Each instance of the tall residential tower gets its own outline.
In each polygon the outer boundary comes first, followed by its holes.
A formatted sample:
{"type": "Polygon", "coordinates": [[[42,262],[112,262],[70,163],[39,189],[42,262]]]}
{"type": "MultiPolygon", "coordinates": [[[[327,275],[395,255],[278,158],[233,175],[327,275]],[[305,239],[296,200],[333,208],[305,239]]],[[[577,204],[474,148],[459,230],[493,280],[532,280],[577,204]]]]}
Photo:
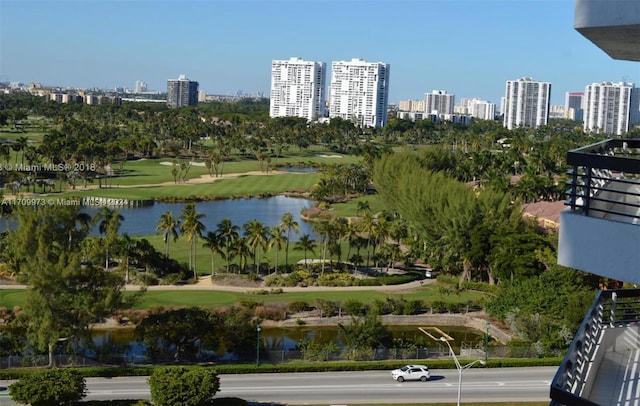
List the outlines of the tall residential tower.
{"type": "Polygon", "coordinates": [[[507,81],[504,106],[504,127],[511,129],[521,127],[536,128],[547,124],[548,120],[551,89],[551,83],[535,81],[528,77],[515,80],[507,81]]]}
{"type": "Polygon", "coordinates": [[[614,135],[620,135],[629,130],[630,124],[634,124],[639,110],[637,93],[640,89],[636,89],[632,83],[621,83],[604,82],[602,83],[596,83],[586,86],[584,100],[584,131],[614,135]]]}
{"type": "Polygon", "coordinates": [[[377,127],[384,126],[387,121],[390,65],[382,62],[367,62],[361,59],[353,59],[349,61],[332,61],[332,69],[330,93],[330,109],[329,118],[339,117],[345,120],[351,120],[359,127],[377,127]]]}
{"type": "Polygon", "coordinates": [[[425,93],[425,113],[428,115],[434,115],[438,116],[443,115],[450,115],[454,113],[455,95],[451,94],[447,94],[447,92],[442,90],[434,90],[430,93],[425,93]]]}
{"type": "Polygon", "coordinates": [[[281,117],[288,116],[303,117],[310,121],[314,121],[324,116],[326,100],[325,92],[326,74],[326,63],[320,62],[306,61],[295,57],[288,60],[273,60],[271,72],[270,107],[270,117],[281,117]]]}
{"type": "Polygon", "coordinates": [[[187,79],[185,75],[180,75],[178,79],[169,79],[167,82],[167,105],[172,108],[187,106],[196,106],[198,102],[198,82],[187,79]]]}

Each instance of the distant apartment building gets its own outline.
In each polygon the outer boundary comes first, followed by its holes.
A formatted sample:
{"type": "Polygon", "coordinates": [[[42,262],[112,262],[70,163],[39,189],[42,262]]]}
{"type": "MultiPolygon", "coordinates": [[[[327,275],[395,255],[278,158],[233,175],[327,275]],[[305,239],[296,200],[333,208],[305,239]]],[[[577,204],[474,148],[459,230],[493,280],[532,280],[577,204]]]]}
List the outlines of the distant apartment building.
{"type": "Polygon", "coordinates": [[[565,96],[565,118],[578,121],[583,121],[583,102],[584,92],[567,92],[565,96]]]}
{"type": "Polygon", "coordinates": [[[454,114],[455,95],[449,94],[442,90],[434,90],[430,93],[425,93],[425,112],[429,115],[434,115],[438,116],[445,115],[450,115],[454,114]]]}
{"type": "Polygon", "coordinates": [[[536,128],[547,124],[549,116],[549,107],[551,92],[551,83],[536,81],[529,77],[525,77],[517,80],[510,80],[506,82],[506,87],[505,98],[503,108],[503,126],[509,129],[521,127],[532,128],[536,128]]]}
{"type": "Polygon", "coordinates": [[[189,80],[185,75],[180,75],[178,79],[169,79],[167,82],[167,105],[172,108],[188,106],[196,106],[198,102],[198,82],[189,80]]]}
{"type": "Polygon", "coordinates": [[[398,105],[398,110],[404,112],[416,112],[425,113],[425,100],[401,100],[398,105]]]}
{"type": "Polygon", "coordinates": [[[134,92],[137,93],[142,93],[147,92],[147,83],[146,83],[143,81],[136,81],[135,84],[134,92]]]}
{"type": "Polygon", "coordinates": [[[468,99],[463,97],[460,101],[460,105],[454,107],[454,113],[457,115],[468,115],[474,118],[485,120],[495,120],[496,112],[496,105],[488,101],[477,98],[468,99]]]}
{"type": "Polygon", "coordinates": [[[287,60],[273,60],[271,71],[270,110],[270,117],[282,117],[289,116],[305,118],[309,121],[316,121],[324,116],[326,105],[326,64],[322,62],[307,61],[294,57],[287,60]]]}
{"type": "Polygon", "coordinates": [[[566,118],[567,112],[566,114],[565,106],[563,105],[551,105],[550,108],[549,114],[549,118],[557,119],[561,119],[566,118]]]}
{"type": "Polygon", "coordinates": [[[640,89],[634,87],[634,83],[621,83],[604,82],[602,83],[595,83],[586,86],[584,97],[584,121],[583,126],[585,132],[590,132],[616,135],[620,135],[628,131],[631,125],[636,124],[640,121],[640,96],[638,93],[640,89]]]}
{"type": "Polygon", "coordinates": [[[382,62],[367,62],[361,59],[353,59],[349,61],[332,61],[332,68],[329,107],[329,118],[339,117],[345,120],[350,120],[360,127],[377,127],[384,126],[387,121],[387,114],[389,87],[390,65],[382,62]]]}

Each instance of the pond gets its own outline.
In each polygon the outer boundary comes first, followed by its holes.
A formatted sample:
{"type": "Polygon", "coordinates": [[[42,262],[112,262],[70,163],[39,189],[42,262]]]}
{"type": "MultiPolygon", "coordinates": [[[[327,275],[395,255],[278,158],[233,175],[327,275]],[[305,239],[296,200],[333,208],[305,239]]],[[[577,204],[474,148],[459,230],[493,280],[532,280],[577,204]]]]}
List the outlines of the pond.
{"type": "MultiPolygon", "coordinates": [[[[302,234],[309,234],[312,238],[317,239],[311,225],[300,218],[301,209],[312,207],[312,201],[306,199],[283,196],[275,196],[266,198],[251,198],[216,200],[196,203],[196,210],[206,216],[201,221],[206,227],[206,231],[215,230],[219,222],[226,218],[231,219],[232,223],[240,227],[247,222],[256,219],[268,227],[273,227],[280,223],[282,215],[290,212],[299,225],[299,234],[291,233],[291,241],[297,241],[302,234]]],[[[125,218],[119,230],[120,234],[126,233],[131,236],[140,236],[156,234],[156,228],[161,215],[169,211],[173,212],[174,217],[179,217],[186,203],[154,203],[156,204],[140,207],[120,207],[115,209],[125,218]]],[[[93,216],[99,212],[100,207],[87,206],[81,210],[93,216]]],[[[7,227],[6,219],[0,217],[0,232],[7,227]]],[[[92,232],[92,235],[98,235],[97,226],[92,232]]]]}
{"type": "MultiPolygon", "coordinates": [[[[298,350],[302,341],[309,341],[316,344],[333,344],[341,349],[345,346],[340,328],[336,326],[299,326],[286,328],[270,327],[263,327],[260,334],[261,351],[267,352],[290,352],[298,350]]],[[[109,358],[125,357],[133,362],[144,362],[145,346],[135,341],[133,329],[126,328],[122,329],[93,330],[93,340],[100,354],[109,354],[109,358]]],[[[420,332],[416,326],[388,326],[395,340],[416,343],[418,347],[433,349],[446,350],[443,344],[435,342],[420,332]]],[[[478,331],[463,327],[441,327],[442,331],[451,336],[454,340],[451,344],[455,351],[459,354],[461,343],[479,343],[484,339],[484,335],[478,331]]],[[[217,356],[218,360],[235,359],[234,354],[225,354],[223,350],[219,350],[217,356]]]]}

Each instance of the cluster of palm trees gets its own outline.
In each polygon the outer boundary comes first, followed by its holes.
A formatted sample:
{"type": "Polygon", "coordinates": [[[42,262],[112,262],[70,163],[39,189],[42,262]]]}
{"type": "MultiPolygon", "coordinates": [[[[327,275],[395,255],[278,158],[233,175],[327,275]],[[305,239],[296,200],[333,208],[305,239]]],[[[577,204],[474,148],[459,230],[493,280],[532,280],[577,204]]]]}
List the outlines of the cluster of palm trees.
{"type": "MultiPolygon", "coordinates": [[[[211,273],[214,274],[216,270],[214,259],[215,255],[220,255],[226,262],[225,269],[229,274],[232,261],[238,257],[240,269],[245,272],[249,258],[253,260],[253,267],[256,272],[260,272],[261,256],[268,250],[276,248],[275,270],[278,271],[278,252],[285,248],[285,263],[288,267],[289,255],[289,243],[292,233],[299,234],[299,225],[291,213],[285,213],[277,226],[269,227],[255,219],[246,223],[241,227],[234,224],[230,218],[224,218],[218,223],[215,230],[207,230],[202,221],[205,215],[196,211],[195,203],[189,203],[183,209],[180,215],[176,217],[171,211],[162,214],[157,224],[156,231],[162,234],[165,247],[165,258],[169,258],[169,244],[171,240],[176,241],[182,235],[189,244],[189,268],[197,280],[196,259],[196,252],[199,240],[203,241],[202,247],[208,248],[211,254],[211,273]]],[[[306,233],[296,245],[308,249],[313,240],[306,233]]]]}

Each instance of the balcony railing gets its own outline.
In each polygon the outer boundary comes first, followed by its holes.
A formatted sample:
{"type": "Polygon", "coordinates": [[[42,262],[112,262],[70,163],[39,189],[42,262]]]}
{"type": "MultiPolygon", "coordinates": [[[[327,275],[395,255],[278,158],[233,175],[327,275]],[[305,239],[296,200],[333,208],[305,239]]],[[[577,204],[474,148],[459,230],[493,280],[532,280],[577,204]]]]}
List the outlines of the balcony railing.
{"type": "Polygon", "coordinates": [[[566,204],[575,212],[580,212],[587,216],[603,218],[637,224],[640,223],[640,140],[620,139],[611,139],[569,151],[567,155],[567,163],[573,167],[570,171],[569,189],[566,193],[568,197],[566,204]]]}
{"type": "Polygon", "coordinates": [[[551,384],[550,392],[551,406],[569,405],[576,406],[598,406],[598,404],[588,399],[584,393],[589,384],[589,379],[594,380],[599,366],[594,364],[598,358],[596,355],[606,329],[625,328],[640,321],[640,289],[601,290],[586,315],[572,343],[551,384]]]}

